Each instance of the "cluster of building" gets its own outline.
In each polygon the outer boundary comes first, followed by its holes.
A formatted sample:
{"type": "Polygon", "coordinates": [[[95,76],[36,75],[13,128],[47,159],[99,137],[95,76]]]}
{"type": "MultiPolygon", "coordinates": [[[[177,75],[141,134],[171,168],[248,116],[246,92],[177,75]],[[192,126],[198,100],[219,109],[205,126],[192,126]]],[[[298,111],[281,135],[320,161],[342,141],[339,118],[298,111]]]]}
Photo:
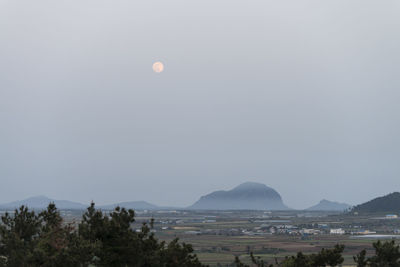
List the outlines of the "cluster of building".
{"type": "MultiPolygon", "coordinates": [[[[355,230],[349,230],[341,228],[331,228],[327,227],[311,228],[300,228],[296,226],[292,225],[263,225],[249,229],[240,228],[218,229],[203,229],[194,231],[192,230],[183,232],[186,234],[197,235],[217,235],[236,236],[249,235],[247,236],[268,235],[292,235],[301,236],[326,235],[367,235],[376,234],[375,231],[361,229],[355,230]]],[[[399,234],[400,234],[400,229],[398,229],[393,232],[399,234]]]]}
{"type": "MultiPolygon", "coordinates": [[[[373,229],[377,226],[376,230],[382,233],[382,230],[387,234],[389,234],[388,229],[383,229],[376,222],[366,223],[365,222],[359,225],[354,225],[353,222],[322,222],[318,223],[312,222],[308,222],[300,224],[293,222],[292,217],[278,218],[278,219],[267,216],[255,219],[249,219],[249,223],[256,226],[248,228],[237,226],[237,228],[219,228],[217,224],[217,216],[209,215],[199,215],[195,214],[187,217],[173,216],[169,218],[161,218],[157,222],[158,226],[156,231],[178,230],[185,234],[192,235],[212,235],[241,236],[246,235],[250,236],[263,235],[291,235],[304,237],[318,235],[372,235],[378,233],[367,228],[373,229]]],[[[399,219],[398,215],[392,214],[385,215],[387,216],[371,219],[399,219]]],[[[391,234],[400,234],[400,229],[391,229],[391,234]]],[[[396,227],[396,224],[390,225],[396,227]]]]}

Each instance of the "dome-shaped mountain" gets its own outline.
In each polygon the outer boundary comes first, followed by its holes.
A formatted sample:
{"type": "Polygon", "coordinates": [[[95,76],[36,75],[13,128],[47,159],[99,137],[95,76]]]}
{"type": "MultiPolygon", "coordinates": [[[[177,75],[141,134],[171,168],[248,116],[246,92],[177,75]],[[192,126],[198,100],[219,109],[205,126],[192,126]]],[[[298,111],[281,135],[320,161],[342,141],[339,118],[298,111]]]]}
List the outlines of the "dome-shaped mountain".
{"type": "Polygon", "coordinates": [[[285,210],[289,208],[284,205],[281,197],[277,191],[261,183],[246,182],[228,191],[216,191],[202,197],[195,203],[189,207],[190,209],[211,210],[285,210]]]}

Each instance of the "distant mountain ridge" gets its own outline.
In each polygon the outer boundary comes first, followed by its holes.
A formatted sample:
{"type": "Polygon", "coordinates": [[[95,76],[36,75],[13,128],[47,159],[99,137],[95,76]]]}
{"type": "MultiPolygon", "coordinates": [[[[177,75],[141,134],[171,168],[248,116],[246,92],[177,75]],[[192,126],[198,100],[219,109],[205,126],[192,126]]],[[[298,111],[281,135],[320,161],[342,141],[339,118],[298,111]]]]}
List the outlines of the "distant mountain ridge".
{"type": "MultiPolygon", "coordinates": [[[[97,205],[98,209],[111,210],[118,206],[130,209],[143,210],[175,210],[179,209],[218,210],[286,210],[290,209],[284,203],[278,192],[271,188],[260,183],[246,182],[230,190],[225,191],[223,190],[215,191],[202,197],[192,205],[186,208],[168,207],[158,206],[145,201],[131,201],[105,205],[97,205]]],[[[51,199],[45,196],[35,196],[23,200],[15,201],[3,204],[0,204],[0,210],[12,210],[18,208],[23,205],[33,209],[46,209],[49,203],[55,203],[58,209],[63,210],[83,210],[90,206],[80,203],[67,200],[59,200],[51,199]]],[[[400,192],[395,192],[384,196],[376,198],[364,203],[351,208],[350,212],[367,213],[389,213],[400,214],[400,192]]],[[[335,202],[327,200],[321,200],[318,204],[308,208],[307,211],[342,211],[349,210],[350,204],[335,202]]]]}
{"type": "Polygon", "coordinates": [[[8,203],[2,204],[0,205],[0,209],[14,209],[18,208],[23,205],[33,209],[45,209],[49,204],[50,203],[54,203],[58,209],[74,209],[78,210],[82,209],[86,209],[88,205],[86,205],[76,202],[65,200],[57,200],[51,199],[45,196],[34,196],[36,197],[31,197],[23,200],[10,202],[8,203]]]}
{"type": "Polygon", "coordinates": [[[365,213],[396,213],[396,214],[400,213],[400,192],[396,192],[380,197],[376,198],[364,203],[356,206],[350,211],[352,212],[365,213]]]}
{"type": "Polygon", "coordinates": [[[313,206],[306,209],[306,210],[313,211],[344,211],[351,207],[351,205],[344,203],[342,203],[331,201],[324,199],[317,204],[313,206]]]}
{"type": "MultiPolygon", "coordinates": [[[[86,205],[81,203],[65,200],[59,200],[51,199],[45,196],[35,196],[23,200],[15,201],[3,204],[0,204],[0,210],[12,210],[18,208],[23,205],[28,207],[28,208],[41,210],[46,209],[49,203],[54,203],[59,210],[83,210],[87,208],[89,204],[86,205]]],[[[163,207],[159,207],[150,203],[143,201],[133,201],[131,202],[123,202],[114,204],[106,205],[99,205],[98,208],[106,210],[111,210],[118,206],[123,207],[129,209],[146,210],[163,209],[163,207]]]]}
{"type": "Polygon", "coordinates": [[[200,199],[187,209],[210,210],[285,210],[289,209],[283,202],[281,197],[277,191],[261,183],[247,182],[227,191],[216,191],[201,197],[200,199]]]}

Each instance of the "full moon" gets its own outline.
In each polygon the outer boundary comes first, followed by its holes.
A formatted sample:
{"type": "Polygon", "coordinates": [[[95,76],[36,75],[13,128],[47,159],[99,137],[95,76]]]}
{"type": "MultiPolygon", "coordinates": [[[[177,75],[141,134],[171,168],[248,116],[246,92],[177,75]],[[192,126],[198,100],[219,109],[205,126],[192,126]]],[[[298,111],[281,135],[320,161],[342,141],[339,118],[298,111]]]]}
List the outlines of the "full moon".
{"type": "Polygon", "coordinates": [[[156,73],[160,73],[163,72],[164,68],[164,66],[162,62],[158,61],[159,62],[155,62],[152,67],[154,72],[156,73]]]}

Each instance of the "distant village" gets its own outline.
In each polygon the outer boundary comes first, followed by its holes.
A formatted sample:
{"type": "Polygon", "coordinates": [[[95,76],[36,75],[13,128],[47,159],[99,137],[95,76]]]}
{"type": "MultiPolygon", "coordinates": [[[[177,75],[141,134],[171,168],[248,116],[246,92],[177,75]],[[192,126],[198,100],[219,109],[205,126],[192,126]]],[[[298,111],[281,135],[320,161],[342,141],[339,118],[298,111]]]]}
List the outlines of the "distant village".
{"type": "Polygon", "coordinates": [[[398,215],[393,214],[389,214],[379,217],[371,217],[362,223],[355,221],[347,222],[343,221],[323,222],[330,220],[326,217],[316,217],[299,221],[295,215],[287,215],[282,218],[271,218],[265,215],[260,217],[250,218],[245,221],[240,217],[241,222],[235,227],[228,227],[219,221],[220,217],[215,215],[206,215],[193,217],[193,214],[179,211],[175,211],[176,214],[183,213],[176,218],[172,218],[156,220],[153,232],[159,233],[171,231],[174,231],[183,235],[212,235],[235,236],[254,236],[277,235],[297,236],[303,239],[311,238],[312,236],[323,235],[348,235],[354,238],[373,237],[375,234],[381,238],[395,238],[400,237],[400,219],[398,215]],[[390,227],[386,226],[382,228],[382,221],[386,221],[390,227]]]}

